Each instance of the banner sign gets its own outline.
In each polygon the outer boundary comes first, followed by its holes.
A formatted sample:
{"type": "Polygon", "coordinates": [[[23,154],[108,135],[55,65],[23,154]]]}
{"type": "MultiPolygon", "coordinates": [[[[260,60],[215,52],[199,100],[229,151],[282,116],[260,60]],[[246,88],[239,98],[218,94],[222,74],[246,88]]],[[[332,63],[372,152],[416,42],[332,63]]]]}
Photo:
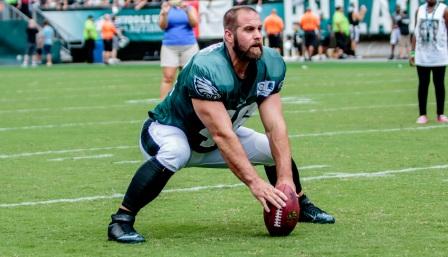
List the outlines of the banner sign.
{"type": "Polygon", "coordinates": [[[123,34],[127,37],[132,41],[158,41],[162,40],[163,36],[163,32],[160,28],[158,23],[160,10],[159,8],[153,8],[149,9],[142,9],[137,11],[133,9],[122,9],[115,15],[116,19],[116,25],[122,30],[123,34]]]}
{"type": "MultiPolygon", "coordinates": [[[[368,9],[364,20],[360,23],[361,33],[374,35],[390,33],[392,25],[392,14],[397,4],[408,10],[411,20],[411,24],[414,24],[414,14],[422,0],[286,0],[280,1],[264,1],[259,13],[262,19],[269,15],[271,10],[275,8],[285,24],[285,34],[293,34],[292,24],[298,22],[308,6],[316,13],[320,14],[323,19],[331,20],[337,6],[342,6],[347,15],[350,3],[354,3],[357,8],[363,5],[368,9]]],[[[131,41],[161,41],[163,37],[163,32],[158,25],[160,6],[153,6],[139,10],[129,8],[123,9],[112,15],[116,16],[116,24],[131,41]]],[[[43,14],[68,42],[82,41],[84,23],[88,16],[92,15],[97,23],[99,31],[102,18],[105,13],[112,14],[111,9],[79,9],[77,10],[53,11],[44,11],[43,14]]],[[[199,39],[218,39],[223,37],[223,15],[234,4],[229,0],[219,0],[207,1],[191,0],[190,3],[198,10],[199,18],[199,25],[195,32],[199,39]]]]}

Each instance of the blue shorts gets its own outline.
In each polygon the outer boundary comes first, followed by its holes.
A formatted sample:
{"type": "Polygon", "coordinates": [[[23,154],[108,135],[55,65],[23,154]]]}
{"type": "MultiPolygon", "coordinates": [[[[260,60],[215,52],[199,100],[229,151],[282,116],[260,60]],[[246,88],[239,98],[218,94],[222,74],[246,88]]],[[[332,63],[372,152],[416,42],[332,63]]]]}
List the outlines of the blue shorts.
{"type": "Polygon", "coordinates": [[[37,54],[36,53],[36,44],[34,43],[28,43],[27,48],[26,54],[30,56],[33,55],[37,54]]]}
{"type": "Polygon", "coordinates": [[[51,54],[52,45],[44,45],[43,48],[43,53],[44,55],[51,54]]]}

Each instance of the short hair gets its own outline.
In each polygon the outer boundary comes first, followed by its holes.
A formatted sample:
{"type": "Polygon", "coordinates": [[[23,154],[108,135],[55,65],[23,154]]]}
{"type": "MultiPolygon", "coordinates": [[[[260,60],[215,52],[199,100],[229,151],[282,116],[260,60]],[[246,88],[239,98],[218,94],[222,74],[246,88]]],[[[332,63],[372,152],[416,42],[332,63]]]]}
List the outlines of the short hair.
{"type": "Polygon", "coordinates": [[[49,25],[49,21],[47,20],[46,19],[43,23],[44,27],[46,25],[49,25]]]}
{"type": "Polygon", "coordinates": [[[252,11],[253,12],[258,13],[255,9],[249,6],[245,5],[240,5],[242,6],[235,6],[228,10],[224,15],[224,29],[228,29],[232,31],[235,31],[237,28],[237,15],[240,10],[252,11]]]}

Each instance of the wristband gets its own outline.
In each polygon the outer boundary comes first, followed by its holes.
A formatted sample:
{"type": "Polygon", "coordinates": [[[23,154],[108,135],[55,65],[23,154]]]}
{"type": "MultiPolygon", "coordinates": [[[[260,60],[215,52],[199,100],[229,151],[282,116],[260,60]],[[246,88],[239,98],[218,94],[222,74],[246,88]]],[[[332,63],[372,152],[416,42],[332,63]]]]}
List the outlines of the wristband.
{"type": "Polygon", "coordinates": [[[415,51],[413,50],[411,50],[409,54],[411,57],[415,57],[415,51]]]}

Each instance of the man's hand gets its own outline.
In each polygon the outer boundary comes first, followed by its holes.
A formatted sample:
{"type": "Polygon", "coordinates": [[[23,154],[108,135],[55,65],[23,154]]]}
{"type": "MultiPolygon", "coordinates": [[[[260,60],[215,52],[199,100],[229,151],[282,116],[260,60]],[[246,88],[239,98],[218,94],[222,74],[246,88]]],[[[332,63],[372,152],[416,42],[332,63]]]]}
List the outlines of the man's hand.
{"type": "Polygon", "coordinates": [[[286,206],[286,202],[288,199],[286,195],[282,192],[260,178],[254,182],[249,185],[250,190],[256,199],[261,203],[263,207],[266,212],[270,212],[269,208],[267,203],[269,202],[277,208],[281,208],[286,206]]]}
{"type": "Polygon", "coordinates": [[[295,192],[296,192],[296,188],[294,182],[290,179],[280,179],[282,178],[278,179],[276,183],[276,187],[282,184],[286,184],[288,186],[295,192]]]}

